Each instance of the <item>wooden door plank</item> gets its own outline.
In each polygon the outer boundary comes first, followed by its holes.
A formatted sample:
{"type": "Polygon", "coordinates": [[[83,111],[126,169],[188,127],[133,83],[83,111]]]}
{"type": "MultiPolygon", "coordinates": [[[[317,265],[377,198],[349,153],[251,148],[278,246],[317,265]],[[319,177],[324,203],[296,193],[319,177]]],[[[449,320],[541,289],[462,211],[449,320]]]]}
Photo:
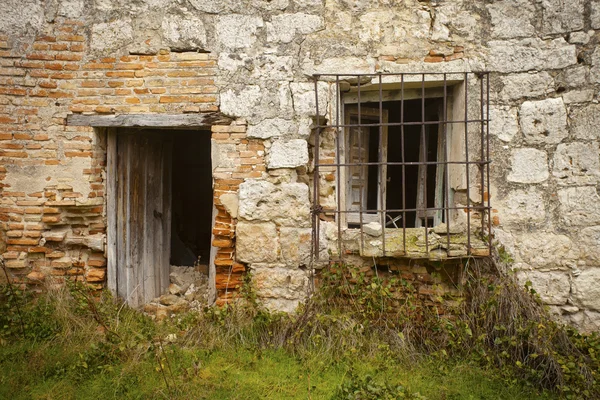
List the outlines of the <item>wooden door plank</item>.
{"type": "Polygon", "coordinates": [[[161,161],[162,183],[161,187],[162,201],[163,218],[161,222],[161,232],[160,239],[163,243],[158,247],[162,255],[162,272],[160,280],[161,290],[164,291],[168,288],[169,284],[170,265],[171,243],[172,187],[172,169],[173,145],[171,141],[162,142],[161,149],[161,161]]]}
{"type": "Polygon", "coordinates": [[[128,222],[127,224],[128,212],[128,200],[127,191],[129,174],[128,173],[129,166],[128,153],[129,148],[128,143],[123,135],[117,135],[117,216],[116,220],[117,224],[117,295],[128,301],[127,265],[128,222]]]}
{"type": "Polygon", "coordinates": [[[117,272],[117,199],[116,197],[118,193],[117,188],[117,135],[115,129],[106,129],[107,141],[107,165],[106,170],[107,190],[106,194],[107,210],[107,247],[106,251],[107,255],[107,282],[109,290],[115,295],[118,295],[117,272]]]}

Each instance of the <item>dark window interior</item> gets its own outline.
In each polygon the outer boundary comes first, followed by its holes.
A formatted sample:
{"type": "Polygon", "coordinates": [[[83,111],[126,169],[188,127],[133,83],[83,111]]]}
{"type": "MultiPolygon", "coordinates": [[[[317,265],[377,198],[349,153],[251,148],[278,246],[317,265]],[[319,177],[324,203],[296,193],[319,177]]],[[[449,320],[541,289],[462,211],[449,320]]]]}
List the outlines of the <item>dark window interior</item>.
{"type": "Polygon", "coordinates": [[[200,264],[207,265],[209,261],[211,242],[213,199],[211,161],[211,136],[209,131],[177,131],[169,134],[173,142],[172,171],[172,198],[171,255],[170,259],[171,265],[186,266],[191,266],[199,260],[200,264]]]}
{"type": "MultiPolygon", "coordinates": [[[[404,125],[404,144],[402,140],[402,126],[388,126],[388,148],[387,163],[403,162],[419,162],[422,141],[426,141],[427,161],[437,161],[438,134],[439,124],[417,125],[404,125]],[[426,129],[423,136],[423,125],[426,129]]],[[[405,189],[405,195],[403,200],[403,165],[387,165],[386,209],[390,210],[407,209],[415,209],[417,204],[419,165],[404,165],[405,189]]],[[[367,210],[377,210],[378,179],[377,166],[369,166],[367,210]]],[[[404,122],[422,122],[422,100],[404,100],[404,122]]],[[[427,170],[426,187],[427,201],[427,207],[435,208],[436,165],[428,165],[427,170]]],[[[398,101],[383,102],[383,108],[388,110],[389,123],[400,123],[402,119],[401,107],[402,103],[398,101]]],[[[369,162],[378,162],[379,134],[379,127],[372,127],[370,132],[369,149],[369,162]]],[[[439,121],[438,112],[442,99],[425,99],[425,121],[439,121]]],[[[416,211],[405,212],[406,218],[404,226],[401,219],[396,222],[397,226],[415,227],[416,211]]],[[[388,212],[387,220],[402,215],[402,212],[388,212]]],[[[368,107],[379,108],[379,103],[363,103],[368,107]]],[[[428,226],[432,226],[432,219],[428,219],[428,226]]]]}

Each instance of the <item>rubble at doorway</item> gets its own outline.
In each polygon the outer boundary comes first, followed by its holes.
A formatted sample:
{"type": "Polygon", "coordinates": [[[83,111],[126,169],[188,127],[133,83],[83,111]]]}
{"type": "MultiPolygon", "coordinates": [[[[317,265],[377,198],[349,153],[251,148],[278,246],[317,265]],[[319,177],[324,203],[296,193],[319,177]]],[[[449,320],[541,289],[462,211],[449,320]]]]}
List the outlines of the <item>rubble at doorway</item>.
{"type": "Polygon", "coordinates": [[[167,293],[159,297],[154,299],[143,307],[144,312],[159,321],[174,314],[191,310],[195,310],[199,311],[208,305],[208,266],[204,265],[197,265],[193,266],[170,266],[170,285],[167,293]]]}

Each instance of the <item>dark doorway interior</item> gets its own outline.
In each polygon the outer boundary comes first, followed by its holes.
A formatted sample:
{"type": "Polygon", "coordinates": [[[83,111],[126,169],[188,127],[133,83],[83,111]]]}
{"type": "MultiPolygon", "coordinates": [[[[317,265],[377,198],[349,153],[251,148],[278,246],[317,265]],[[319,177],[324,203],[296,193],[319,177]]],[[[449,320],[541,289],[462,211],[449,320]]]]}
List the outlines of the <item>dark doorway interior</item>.
{"type": "Polygon", "coordinates": [[[211,243],[213,200],[211,158],[211,136],[209,131],[177,131],[169,134],[173,142],[172,173],[172,196],[171,247],[170,264],[180,266],[191,266],[197,263],[207,266],[209,262],[211,243]]]}

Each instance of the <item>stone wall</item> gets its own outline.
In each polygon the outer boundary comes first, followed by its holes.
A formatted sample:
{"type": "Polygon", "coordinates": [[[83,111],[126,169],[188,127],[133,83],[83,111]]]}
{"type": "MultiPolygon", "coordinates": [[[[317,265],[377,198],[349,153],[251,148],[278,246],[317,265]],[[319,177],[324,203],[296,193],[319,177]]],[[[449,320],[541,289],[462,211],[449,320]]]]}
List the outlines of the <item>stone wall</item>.
{"type": "MultiPolygon", "coordinates": [[[[600,274],[599,138],[600,32],[600,5],[592,0],[415,1],[277,0],[273,1],[71,0],[9,0],[0,19],[0,178],[2,182],[1,214],[4,255],[18,279],[38,279],[45,274],[83,274],[90,282],[103,283],[105,219],[105,156],[103,135],[88,128],[65,126],[67,114],[187,113],[220,112],[236,121],[232,126],[213,126],[215,173],[215,203],[219,207],[215,245],[222,249],[216,263],[223,279],[216,281],[222,298],[229,295],[231,275],[236,286],[245,265],[252,270],[259,297],[272,307],[290,310],[303,299],[310,284],[307,267],[310,250],[309,138],[316,117],[313,73],[491,71],[492,198],[495,240],[506,248],[522,278],[531,280],[543,299],[570,322],[590,329],[600,322],[597,280],[600,274]]],[[[321,115],[327,116],[334,99],[328,85],[318,85],[321,115]]],[[[321,200],[335,202],[335,192],[321,200]]]]}

